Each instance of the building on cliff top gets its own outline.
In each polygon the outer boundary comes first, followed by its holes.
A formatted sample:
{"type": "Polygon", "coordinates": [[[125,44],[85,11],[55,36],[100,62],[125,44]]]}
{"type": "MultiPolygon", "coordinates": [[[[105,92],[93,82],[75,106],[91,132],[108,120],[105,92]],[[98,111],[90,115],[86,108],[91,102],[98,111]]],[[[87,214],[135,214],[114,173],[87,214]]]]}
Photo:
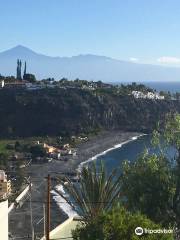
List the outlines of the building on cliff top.
{"type": "Polygon", "coordinates": [[[3,170],[0,170],[0,200],[7,199],[9,195],[11,192],[11,181],[7,179],[7,176],[3,170]]]}

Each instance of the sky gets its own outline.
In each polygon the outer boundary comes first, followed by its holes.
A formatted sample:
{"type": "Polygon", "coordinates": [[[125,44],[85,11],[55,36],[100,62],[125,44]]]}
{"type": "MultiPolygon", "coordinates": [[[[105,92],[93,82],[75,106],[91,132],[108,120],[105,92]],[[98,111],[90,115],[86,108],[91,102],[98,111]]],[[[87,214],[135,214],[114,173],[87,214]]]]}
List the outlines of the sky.
{"type": "Polygon", "coordinates": [[[123,60],[144,63],[160,64],[172,66],[180,66],[180,0],[152,0],[148,1],[144,0],[12,0],[0,0],[0,51],[6,50],[17,45],[23,45],[32,49],[37,52],[51,56],[72,56],[82,54],[92,54],[101,55],[123,60]]]}

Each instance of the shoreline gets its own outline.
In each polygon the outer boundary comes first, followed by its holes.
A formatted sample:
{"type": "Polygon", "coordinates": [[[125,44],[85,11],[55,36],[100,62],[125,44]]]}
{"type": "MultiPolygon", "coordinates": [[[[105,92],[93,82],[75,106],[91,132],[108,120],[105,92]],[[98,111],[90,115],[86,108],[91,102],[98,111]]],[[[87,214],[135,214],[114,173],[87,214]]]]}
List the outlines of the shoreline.
{"type": "Polygon", "coordinates": [[[67,161],[68,165],[72,164],[71,165],[71,169],[74,170],[78,170],[79,166],[83,164],[83,162],[86,162],[93,158],[97,155],[103,155],[112,150],[120,147],[124,144],[128,143],[129,141],[133,141],[133,138],[137,138],[141,136],[146,135],[141,132],[129,132],[117,131],[113,130],[115,131],[105,131],[101,133],[96,136],[94,136],[87,141],[79,144],[77,147],[77,155],[69,161],[67,161]]]}
{"type": "Polygon", "coordinates": [[[83,166],[84,165],[85,165],[90,162],[97,160],[98,157],[105,155],[109,152],[110,152],[116,149],[120,148],[124,145],[132,141],[134,141],[141,137],[147,135],[145,134],[139,134],[141,135],[134,136],[132,137],[128,140],[121,143],[117,144],[110,148],[100,153],[99,153],[85,161],[80,163],[77,169],[75,169],[79,172],[80,172],[83,166]]]}
{"type": "MultiPolygon", "coordinates": [[[[77,215],[77,212],[56,192],[56,190],[62,192],[63,194],[65,193],[62,185],[60,184],[55,186],[55,190],[52,190],[51,193],[53,195],[53,199],[56,203],[60,210],[67,214],[68,218],[69,218],[73,217],[77,215]],[[63,206],[62,204],[63,202],[63,206]]],[[[127,140],[114,145],[111,147],[101,152],[96,154],[90,158],[85,161],[80,162],[77,168],[76,167],[76,171],[81,172],[83,166],[89,163],[90,162],[96,161],[98,158],[99,157],[107,154],[107,153],[119,148],[120,148],[124,145],[129,143],[130,142],[135,141],[139,138],[146,135],[147,134],[140,134],[140,133],[135,136],[132,136],[127,140]]]]}

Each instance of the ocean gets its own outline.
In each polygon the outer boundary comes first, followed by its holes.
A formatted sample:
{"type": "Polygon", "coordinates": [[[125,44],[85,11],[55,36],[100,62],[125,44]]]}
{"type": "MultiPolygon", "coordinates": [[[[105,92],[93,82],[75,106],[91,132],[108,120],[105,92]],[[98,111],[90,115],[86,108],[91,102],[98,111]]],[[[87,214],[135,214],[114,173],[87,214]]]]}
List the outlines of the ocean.
{"type": "MultiPolygon", "coordinates": [[[[136,160],[143,152],[146,148],[150,154],[155,153],[160,153],[159,149],[158,148],[154,148],[151,143],[151,138],[153,138],[149,135],[142,135],[144,136],[130,138],[130,140],[120,144],[116,145],[113,147],[101,153],[100,153],[84,162],[79,165],[79,170],[81,169],[83,165],[91,164],[91,163],[95,161],[98,167],[99,165],[100,167],[101,161],[103,162],[108,173],[109,173],[115,168],[119,168],[120,170],[118,171],[121,171],[121,166],[123,161],[126,160],[131,161],[131,162],[136,160]]],[[[57,203],[60,208],[70,217],[77,215],[76,211],[74,211],[70,205],[60,196],[54,191],[52,191],[53,197],[53,198],[57,203]]],[[[170,147],[167,152],[167,157],[171,159],[172,159],[176,152],[174,148],[170,147]]],[[[66,194],[62,186],[60,185],[56,186],[56,188],[64,194],[66,194]]]]}
{"type": "MultiPolygon", "coordinates": [[[[146,135],[138,138],[133,141],[129,141],[125,144],[123,144],[120,148],[112,149],[114,150],[108,152],[104,155],[98,156],[96,160],[96,164],[99,165],[101,164],[101,160],[105,165],[107,170],[110,172],[115,168],[117,168],[121,169],[122,164],[124,160],[127,160],[131,162],[135,161],[140,155],[142,155],[146,148],[148,150],[149,154],[154,154],[152,153],[160,154],[160,150],[159,147],[156,147],[152,146],[151,141],[152,138],[151,135],[146,135]]],[[[173,159],[174,156],[176,152],[174,148],[173,147],[169,147],[166,154],[169,159],[173,159]]]]}
{"type": "Polygon", "coordinates": [[[157,90],[158,91],[170,91],[172,93],[180,92],[180,82],[149,82],[145,83],[146,82],[142,83],[152,88],[157,90]]]}
{"type": "MultiPolygon", "coordinates": [[[[180,81],[178,82],[155,82],[151,81],[153,82],[136,82],[138,83],[136,84],[141,83],[149,87],[157,90],[158,91],[170,91],[172,93],[180,92],[180,81]]],[[[131,84],[131,82],[127,83],[128,82],[122,82],[125,86],[127,84],[131,84]]],[[[115,83],[112,84],[121,84],[122,83],[121,82],[117,82],[115,83]]]]}

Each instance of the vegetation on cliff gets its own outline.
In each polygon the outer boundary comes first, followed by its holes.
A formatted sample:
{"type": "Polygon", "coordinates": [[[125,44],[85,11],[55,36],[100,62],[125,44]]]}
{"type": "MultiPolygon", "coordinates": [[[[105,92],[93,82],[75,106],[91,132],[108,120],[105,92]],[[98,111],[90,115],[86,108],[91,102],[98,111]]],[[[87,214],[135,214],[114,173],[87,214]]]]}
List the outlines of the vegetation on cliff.
{"type": "Polygon", "coordinates": [[[127,88],[123,93],[123,88],[117,88],[114,86],[110,87],[98,87],[92,90],[72,87],[59,87],[51,89],[47,88],[35,91],[21,90],[16,91],[3,89],[0,92],[0,137],[19,137],[42,136],[61,136],[74,135],[82,133],[87,133],[99,131],[101,129],[116,129],[149,132],[153,129],[157,121],[162,121],[167,112],[180,110],[180,104],[178,101],[166,100],[135,99],[132,95],[127,95],[127,88]]]}

